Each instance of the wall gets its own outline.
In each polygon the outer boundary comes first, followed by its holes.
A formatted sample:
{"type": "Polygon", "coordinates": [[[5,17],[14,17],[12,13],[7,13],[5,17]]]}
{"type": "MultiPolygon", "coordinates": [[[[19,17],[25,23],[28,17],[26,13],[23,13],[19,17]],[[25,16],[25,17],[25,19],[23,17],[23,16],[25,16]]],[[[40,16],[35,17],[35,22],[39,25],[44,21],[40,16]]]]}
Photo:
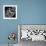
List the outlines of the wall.
{"type": "MultiPolygon", "coordinates": [[[[3,5],[17,5],[17,2],[14,0],[10,1],[12,0],[0,0],[0,44],[6,44],[10,41],[8,39],[8,34],[11,32],[16,32],[16,35],[18,35],[17,25],[19,21],[19,17],[20,19],[19,15],[17,20],[11,20],[3,19],[3,5]]],[[[18,43],[18,39],[17,41],[18,37],[17,36],[15,43],[18,43]]],[[[19,13],[18,12],[18,14],[19,14],[19,13]]]]}
{"type": "Polygon", "coordinates": [[[22,4],[23,3],[22,11],[21,20],[21,24],[46,24],[46,0],[23,0],[22,4]]]}

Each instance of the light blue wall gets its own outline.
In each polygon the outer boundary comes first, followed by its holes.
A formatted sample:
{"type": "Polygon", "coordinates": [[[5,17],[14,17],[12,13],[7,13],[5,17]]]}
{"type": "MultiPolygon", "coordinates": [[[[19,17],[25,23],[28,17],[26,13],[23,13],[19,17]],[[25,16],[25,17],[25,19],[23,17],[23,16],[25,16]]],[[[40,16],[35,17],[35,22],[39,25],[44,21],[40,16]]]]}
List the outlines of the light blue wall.
{"type": "Polygon", "coordinates": [[[46,0],[23,0],[22,4],[23,2],[22,11],[21,20],[21,24],[46,24],[46,0]]]}
{"type": "MultiPolygon", "coordinates": [[[[17,25],[20,24],[46,24],[46,0],[0,0],[0,43],[8,43],[8,41],[7,37],[10,32],[14,32],[18,32],[17,28],[18,30],[17,25]],[[4,4],[9,5],[7,4],[15,5],[16,4],[18,6],[17,11],[17,16],[18,16],[17,20],[4,20],[3,17],[3,5],[6,5],[4,4]]],[[[16,33],[16,34],[17,34],[18,33],[16,33]]],[[[17,43],[17,40],[16,41],[17,43]]]]}
{"type": "MultiPolygon", "coordinates": [[[[9,4],[13,5],[17,5],[17,1],[13,0],[1,0],[0,3],[0,44],[5,44],[6,42],[6,45],[9,41],[8,40],[8,34],[11,32],[16,32],[16,35],[18,35],[17,25],[19,22],[19,18],[20,18],[18,14],[18,19],[16,20],[7,20],[3,19],[3,5],[11,5],[9,4]]],[[[17,39],[18,39],[17,37],[15,42],[17,43],[18,42],[17,39]]],[[[18,13],[19,15],[19,10],[18,13]]]]}

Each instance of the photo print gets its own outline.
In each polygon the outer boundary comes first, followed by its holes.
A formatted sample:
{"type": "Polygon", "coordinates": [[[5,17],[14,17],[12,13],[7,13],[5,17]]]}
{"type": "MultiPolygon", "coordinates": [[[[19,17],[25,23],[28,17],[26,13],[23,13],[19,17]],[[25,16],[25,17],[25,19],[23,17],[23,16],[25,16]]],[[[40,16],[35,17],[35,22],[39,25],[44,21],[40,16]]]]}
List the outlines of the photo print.
{"type": "Polygon", "coordinates": [[[18,29],[20,34],[20,38],[19,36],[20,42],[21,40],[25,40],[38,41],[46,41],[46,25],[32,25],[28,24],[30,25],[26,24],[23,24],[21,25],[22,24],[18,25],[18,29]]]}
{"type": "Polygon", "coordinates": [[[17,19],[17,5],[3,5],[3,19],[17,19]]]}

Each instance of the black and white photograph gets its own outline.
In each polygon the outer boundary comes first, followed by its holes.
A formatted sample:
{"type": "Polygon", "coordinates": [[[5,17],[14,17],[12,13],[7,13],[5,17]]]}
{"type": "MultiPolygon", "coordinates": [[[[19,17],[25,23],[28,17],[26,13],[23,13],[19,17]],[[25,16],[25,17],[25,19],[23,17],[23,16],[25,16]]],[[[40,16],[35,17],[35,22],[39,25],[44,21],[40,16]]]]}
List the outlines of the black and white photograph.
{"type": "Polygon", "coordinates": [[[33,46],[31,45],[35,46],[33,45],[37,46],[38,43],[38,46],[40,46],[44,44],[42,43],[46,43],[46,25],[37,25],[25,24],[19,24],[18,27],[18,39],[19,37],[18,41],[21,43],[18,45],[23,46],[33,46]]]}
{"type": "Polygon", "coordinates": [[[17,5],[3,5],[3,19],[17,19],[17,5]]]}

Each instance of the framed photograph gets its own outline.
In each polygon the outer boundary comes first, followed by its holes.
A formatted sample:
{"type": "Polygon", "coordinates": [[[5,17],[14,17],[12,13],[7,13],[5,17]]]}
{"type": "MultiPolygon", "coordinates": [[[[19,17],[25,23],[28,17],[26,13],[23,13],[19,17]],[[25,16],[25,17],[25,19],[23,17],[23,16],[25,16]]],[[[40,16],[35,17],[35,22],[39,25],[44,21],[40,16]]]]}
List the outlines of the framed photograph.
{"type": "Polygon", "coordinates": [[[19,42],[27,40],[26,41],[28,40],[35,41],[46,41],[46,25],[40,25],[34,24],[36,25],[30,24],[21,24],[19,25],[18,26],[18,37],[19,39],[18,40],[19,42]]]}
{"type": "Polygon", "coordinates": [[[17,19],[17,5],[3,5],[3,19],[17,19]]]}

